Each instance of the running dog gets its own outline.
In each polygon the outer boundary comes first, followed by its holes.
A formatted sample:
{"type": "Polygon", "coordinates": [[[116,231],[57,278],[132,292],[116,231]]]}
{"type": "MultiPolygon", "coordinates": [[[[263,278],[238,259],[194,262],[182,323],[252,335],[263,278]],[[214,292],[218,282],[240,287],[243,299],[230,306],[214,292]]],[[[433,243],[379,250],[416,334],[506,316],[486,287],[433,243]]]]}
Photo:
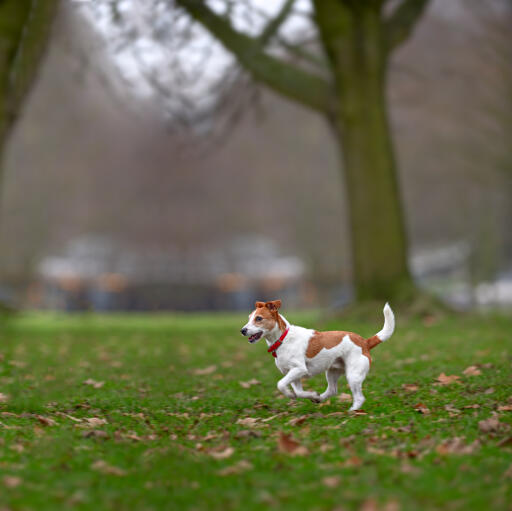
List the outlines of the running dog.
{"type": "Polygon", "coordinates": [[[365,400],[362,390],[362,386],[371,365],[370,349],[392,337],[395,326],[394,313],[387,302],[383,310],[385,322],[382,330],[370,338],[366,339],[355,333],[344,331],[330,331],[320,332],[291,324],[279,313],[281,299],[267,302],[256,301],[255,309],[249,316],[249,321],[241,330],[242,335],[248,337],[249,344],[255,343],[264,337],[268,345],[268,352],[273,355],[277,367],[284,376],[277,384],[279,391],[289,398],[305,398],[317,402],[322,402],[337,393],[337,381],[344,371],[353,396],[353,402],[350,410],[360,410],[365,400]],[[303,390],[301,378],[311,377],[325,371],[327,382],[327,388],[322,394],[303,390]]]}

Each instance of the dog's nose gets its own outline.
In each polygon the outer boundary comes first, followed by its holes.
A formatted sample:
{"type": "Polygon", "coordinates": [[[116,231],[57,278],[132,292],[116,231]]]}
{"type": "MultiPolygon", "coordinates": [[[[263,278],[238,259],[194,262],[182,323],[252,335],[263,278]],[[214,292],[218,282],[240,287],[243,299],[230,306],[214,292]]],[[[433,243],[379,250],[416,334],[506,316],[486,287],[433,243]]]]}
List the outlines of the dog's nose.
{"type": "Polygon", "coordinates": [[[247,328],[242,328],[241,330],[241,334],[245,336],[247,333],[247,328]]]}

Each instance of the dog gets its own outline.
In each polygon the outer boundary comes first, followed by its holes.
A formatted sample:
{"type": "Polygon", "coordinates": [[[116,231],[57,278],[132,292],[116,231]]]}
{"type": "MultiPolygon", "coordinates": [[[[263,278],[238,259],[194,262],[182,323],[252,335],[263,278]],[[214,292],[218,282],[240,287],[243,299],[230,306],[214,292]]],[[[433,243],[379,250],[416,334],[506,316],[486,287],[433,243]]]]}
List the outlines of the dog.
{"type": "Polygon", "coordinates": [[[384,307],[384,325],[381,331],[367,339],[355,333],[346,331],[329,331],[321,332],[290,324],[279,312],[281,300],[264,302],[257,301],[247,323],[241,330],[242,335],[246,336],[252,345],[264,337],[268,345],[268,352],[274,356],[276,365],[284,376],[277,384],[278,390],[289,398],[305,398],[317,402],[322,402],[337,393],[337,382],[344,371],[353,396],[351,411],[360,410],[365,400],[362,390],[362,385],[368,373],[371,363],[370,350],[391,337],[395,327],[394,313],[387,302],[384,307]],[[303,389],[301,379],[313,376],[325,371],[327,382],[327,389],[321,394],[303,389]]]}

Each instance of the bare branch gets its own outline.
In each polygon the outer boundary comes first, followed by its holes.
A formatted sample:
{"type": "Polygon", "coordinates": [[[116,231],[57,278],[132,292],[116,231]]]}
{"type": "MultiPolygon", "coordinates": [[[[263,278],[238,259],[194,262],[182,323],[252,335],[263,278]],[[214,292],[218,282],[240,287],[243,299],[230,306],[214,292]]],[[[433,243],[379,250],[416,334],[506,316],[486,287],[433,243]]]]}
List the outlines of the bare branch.
{"type": "Polygon", "coordinates": [[[401,4],[395,9],[389,18],[385,23],[386,39],[388,52],[392,51],[408,39],[412,33],[417,23],[428,5],[429,0],[403,0],[401,4]]]}
{"type": "Polygon", "coordinates": [[[259,37],[259,43],[261,48],[264,48],[272,39],[276,35],[279,30],[281,26],[287,19],[293,7],[295,0],[285,0],[280,10],[276,16],[268,22],[261,33],[259,37]]]}
{"type": "Polygon", "coordinates": [[[176,0],[176,4],[181,7],[194,19],[215,36],[224,46],[227,50],[234,54],[240,64],[258,81],[262,82],[275,91],[295,101],[320,112],[328,112],[330,105],[330,90],[329,83],[321,77],[298,68],[285,61],[266,54],[261,50],[259,41],[234,29],[229,20],[221,17],[208,7],[204,1],[192,0],[176,0]]]}

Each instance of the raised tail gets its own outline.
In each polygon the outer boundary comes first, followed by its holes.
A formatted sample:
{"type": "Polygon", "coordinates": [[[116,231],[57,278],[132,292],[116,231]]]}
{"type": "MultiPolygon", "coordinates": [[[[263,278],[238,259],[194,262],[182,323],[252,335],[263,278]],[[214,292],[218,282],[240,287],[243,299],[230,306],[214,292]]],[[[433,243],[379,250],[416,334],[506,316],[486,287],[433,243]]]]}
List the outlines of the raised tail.
{"type": "Polygon", "coordinates": [[[383,310],[384,318],[384,325],[382,329],[376,334],[372,337],[368,339],[368,345],[369,349],[373,348],[378,344],[387,340],[391,337],[394,331],[395,327],[395,321],[394,314],[391,308],[388,303],[386,303],[383,310]]]}

